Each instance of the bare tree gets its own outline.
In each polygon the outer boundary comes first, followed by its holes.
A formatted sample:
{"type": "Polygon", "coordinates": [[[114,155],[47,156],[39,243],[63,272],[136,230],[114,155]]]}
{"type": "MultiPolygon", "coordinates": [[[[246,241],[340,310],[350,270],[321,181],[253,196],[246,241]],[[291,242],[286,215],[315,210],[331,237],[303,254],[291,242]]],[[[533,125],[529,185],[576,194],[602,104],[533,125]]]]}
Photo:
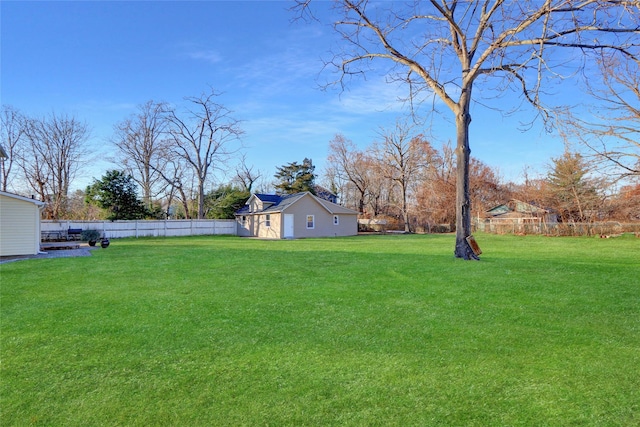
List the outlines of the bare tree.
{"type": "Polygon", "coordinates": [[[174,110],[169,111],[168,119],[170,123],[169,131],[173,145],[171,152],[185,162],[192,170],[197,180],[198,194],[198,218],[204,218],[205,186],[214,169],[221,169],[229,158],[237,149],[230,144],[237,141],[243,132],[239,126],[239,122],[231,117],[231,111],[214,101],[219,94],[212,90],[209,94],[203,94],[199,97],[190,97],[185,100],[191,105],[181,112],[174,110]]]}
{"type": "MultiPolygon", "coordinates": [[[[166,205],[168,210],[171,209],[174,199],[178,200],[184,211],[184,218],[189,219],[193,218],[191,204],[193,197],[192,173],[187,169],[188,167],[182,159],[172,154],[172,148],[166,147],[160,157],[168,160],[164,168],[155,171],[160,175],[167,185],[166,190],[166,205]]],[[[169,211],[166,216],[170,216],[169,211]]]]}
{"type": "Polygon", "coordinates": [[[251,192],[255,183],[259,180],[262,175],[259,171],[254,171],[252,166],[248,166],[246,162],[246,155],[242,155],[241,160],[239,164],[236,168],[236,172],[235,176],[233,180],[239,184],[241,189],[248,192],[251,192]]]}
{"type": "MultiPolygon", "coordinates": [[[[388,73],[389,79],[407,82],[412,103],[439,98],[455,116],[457,173],[456,188],[456,237],[455,256],[464,259],[478,259],[466,239],[471,235],[471,203],[469,191],[469,179],[471,106],[476,83],[484,84],[489,77],[499,78],[502,89],[517,89],[527,101],[545,113],[540,95],[547,77],[554,77],[568,65],[574,65],[574,71],[582,66],[585,52],[617,51],[630,58],[637,52],[640,14],[637,1],[576,0],[529,0],[515,1],[493,0],[470,1],[444,0],[381,3],[364,0],[337,0],[342,16],[333,27],[345,40],[342,49],[329,63],[339,74],[335,84],[346,86],[350,77],[365,74],[371,70],[372,60],[383,60],[394,66],[388,73]],[[573,48],[581,56],[572,63],[556,61],[555,52],[558,48],[573,48]]],[[[310,0],[296,0],[298,14],[310,13],[310,0]]]]}
{"type": "Polygon", "coordinates": [[[143,202],[148,209],[152,209],[152,201],[158,194],[166,189],[167,185],[161,174],[169,160],[163,155],[168,151],[163,148],[166,143],[166,130],[168,125],[167,116],[168,106],[161,102],[148,101],[138,107],[138,111],[130,117],[115,125],[113,141],[119,152],[121,163],[139,186],[142,190],[143,202]]]}
{"type": "Polygon", "coordinates": [[[473,157],[470,159],[470,191],[475,215],[481,215],[487,210],[510,199],[511,194],[507,186],[503,185],[496,171],[485,163],[473,157]]]}
{"type": "MultiPolygon", "coordinates": [[[[329,143],[329,152],[328,161],[332,167],[332,172],[336,179],[342,182],[347,183],[355,190],[356,201],[355,206],[358,211],[362,213],[364,212],[367,197],[368,196],[371,167],[369,156],[364,152],[358,150],[353,142],[349,140],[342,135],[338,134],[329,143]]],[[[343,188],[343,196],[347,195],[343,188]]]]}
{"type": "Polygon", "coordinates": [[[598,169],[617,178],[626,178],[632,176],[640,176],[640,61],[637,57],[628,59],[623,55],[601,55],[598,61],[599,84],[595,85],[587,80],[587,92],[591,94],[597,103],[593,108],[594,112],[590,117],[580,117],[567,111],[561,124],[562,133],[568,143],[578,142],[587,147],[590,153],[595,155],[598,169]]]}
{"type": "Polygon", "coordinates": [[[12,174],[14,162],[21,156],[21,152],[23,148],[25,132],[25,118],[18,110],[11,106],[3,104],[0,118],[1,122],[1,138],[0,143],[6,154],[6,157],[0,158],[0,189],[6,192],[12,180],[12,174]]]}
{"type": "Polygon", "coordinates": [[[400,188],[400,210],[404,225],[404,232],[410,232],[409,209],[409,200],[410,190],[419,176],[420,172],[428,166],[433,152],[428,142],[420,135],[412,135],[412,126],[405,122],[398,121],[393,130],[382,129],[380,133],[382,141],[376,145],[377,158],[381,162],[382,174],[400,188]]]}
{"type": "Polygon", "coordinates": [[[20,159],[20,165],[30,186],[38,195],[41,200],[47,202],[46,215],[53,219],[58,219],[66,213],[69,188],[77,173],[87,159],[89,152],[86,143],[90,135],[88,125],[74,117],[52,114],[44,119],[29,119],[25,126],[25,136],[27,143],[20,159]]]}

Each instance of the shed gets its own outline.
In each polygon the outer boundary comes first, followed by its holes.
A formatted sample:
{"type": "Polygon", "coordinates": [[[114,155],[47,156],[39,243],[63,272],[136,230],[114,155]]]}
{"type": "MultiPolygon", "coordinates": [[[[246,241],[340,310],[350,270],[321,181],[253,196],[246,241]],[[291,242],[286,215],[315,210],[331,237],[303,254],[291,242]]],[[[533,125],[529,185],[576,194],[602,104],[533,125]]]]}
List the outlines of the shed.
{"type": "Polygon", "coordinates": [[[0,191],[0,256],[31,255],[39,254],[40,248],[40,223],[41,211],[44,207],[45,203],[37,200],[6,192],[0,191]]]}
{"type": "Polygon", "coordinates": [[[320,198],[308,192],[303,192],[289,195],[253,194],[242,208],[235,213],[237,228],[239,236],[281,239],[291,238],[326,237],[349,236],[357,234],[357,212],[326,200],[320,198]]]}

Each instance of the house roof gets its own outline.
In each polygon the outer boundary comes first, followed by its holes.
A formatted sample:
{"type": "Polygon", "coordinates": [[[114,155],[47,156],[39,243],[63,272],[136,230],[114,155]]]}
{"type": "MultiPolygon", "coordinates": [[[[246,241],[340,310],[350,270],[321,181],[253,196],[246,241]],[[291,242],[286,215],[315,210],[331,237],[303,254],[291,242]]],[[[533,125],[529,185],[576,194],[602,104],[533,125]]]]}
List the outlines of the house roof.
{"type": "Polygon", "coordinates": [[[0,190],[0,195],[27,202],[33,203],[36,205],[40,207],[45,206],[45,202],[44,202],[34,199],[22,196],[12,193],[1,191],[0,190]]]}
{"type": "Polygon", "coordinates": [[[281,200],[284,197],[279,195],[273,194],[264,194],[256,193],[252,196],[254,196],[263,202],[273,203],[274,204],[278,204],[281,200]]]}
{"type": "Polygon", "coordinates": [[[310,197],[316,201],[319,205],[332,214],[357,214],[356,211],[343,207],[329,201],[320,198],[308,192],[283,195],[255,194],[251,196],[244,206],[235,213],[237,215],[243,215],[263,213],[277,213],[285,211],[288,207],[294,204],[303,198],[310,197]],[[263,202],[265,207],[259,211],[250,212],[250,203],[256,198],[263,202]]]}
{"type": "Polygon", "coordinates": [[[512,199],[506,203],[494,207],[485,212],[490,215],[495,216],[503,215],[508,213],[515,212],[522,214],[545,214],[550,212],[548,210],[537,206],[531,203],[524,202],[516,199],[512,199]]]}

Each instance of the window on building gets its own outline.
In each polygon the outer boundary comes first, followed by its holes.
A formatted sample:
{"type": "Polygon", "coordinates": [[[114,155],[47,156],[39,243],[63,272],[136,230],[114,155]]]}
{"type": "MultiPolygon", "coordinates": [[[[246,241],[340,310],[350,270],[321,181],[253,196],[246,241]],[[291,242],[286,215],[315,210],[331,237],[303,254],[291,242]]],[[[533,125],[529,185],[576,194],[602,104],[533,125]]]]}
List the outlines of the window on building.
{"type": "Polygon", "coordinates": [[[270,221],[271,223],[270,214],[266,214],[265,219],[265,225],[266,227],[270,227],[270,221]]]}
{"type": "Polygon", "coordinates": [[[309,229],[314,229],[314,215],[307,215],[307,217],[306,224],[307,224],[306,228],[309,229]]]}
{"type": "Polygon", "coordinates": [[[246,225],[247,219],[247,218],[244,214],[241,218],[241,222],[243,226],[246,225]]]}
{"type": "Polygon", "coordinates": [[[336,215],[334,215],[333,218],[333,224],[335,225],[339,225],[339,217],[336,215]]]}

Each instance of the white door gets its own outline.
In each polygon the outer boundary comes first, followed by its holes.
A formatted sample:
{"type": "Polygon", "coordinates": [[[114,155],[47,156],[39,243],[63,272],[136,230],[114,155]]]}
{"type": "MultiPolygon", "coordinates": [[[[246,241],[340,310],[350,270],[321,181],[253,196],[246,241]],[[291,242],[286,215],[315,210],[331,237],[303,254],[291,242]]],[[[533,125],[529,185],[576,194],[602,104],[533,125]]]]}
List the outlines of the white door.
{"type": "Polygon", "coordinates": [[[285,214],[284,217],[284,238],[294,238],[294,215],[292,214],[285,214]]]}

